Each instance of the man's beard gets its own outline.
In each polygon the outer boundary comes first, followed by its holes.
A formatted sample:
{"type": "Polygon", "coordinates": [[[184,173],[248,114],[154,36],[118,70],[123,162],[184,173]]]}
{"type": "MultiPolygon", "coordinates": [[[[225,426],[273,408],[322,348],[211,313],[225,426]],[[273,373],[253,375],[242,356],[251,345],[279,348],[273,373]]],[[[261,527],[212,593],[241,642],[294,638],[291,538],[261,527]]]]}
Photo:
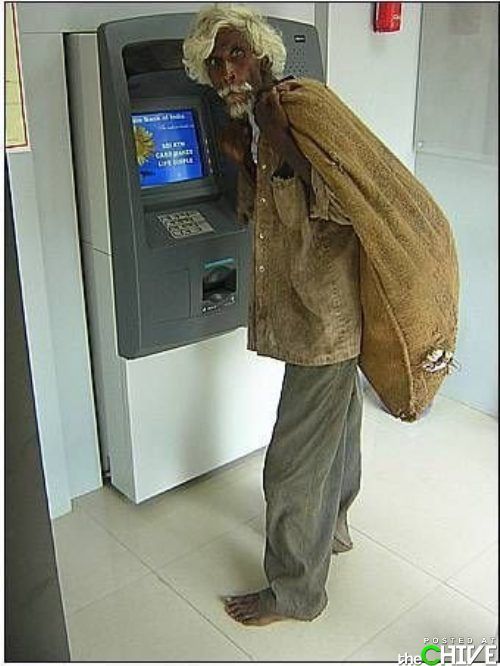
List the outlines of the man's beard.
{"type": "Polygon", "coordinates": [[[229,115],[234,119],[243,118],[252,111],[255,99],[253,88],[249,83],[246,82],[239,85],[231,85],[217,90],[218,95],[226,102],[229,115]],[[241,101],[233,102],[227,99],[230,93],[244,93],[247,100],[240,102],[241,101]]]}

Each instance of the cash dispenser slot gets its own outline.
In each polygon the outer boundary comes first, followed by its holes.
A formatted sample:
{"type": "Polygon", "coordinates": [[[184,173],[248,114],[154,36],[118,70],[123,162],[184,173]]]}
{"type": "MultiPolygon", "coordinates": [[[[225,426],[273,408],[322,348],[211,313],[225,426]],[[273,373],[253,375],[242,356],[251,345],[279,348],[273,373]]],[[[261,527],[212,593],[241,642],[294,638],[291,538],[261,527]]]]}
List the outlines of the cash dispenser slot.
{"type": "Polygon", "coordinates": [[[237,287],[237,267],[235,259],[230,258],[209,262],[204,265],[202,277],[202,312],[206,314],[221,311],[228,306],[232,306],[236,303],[237,287]]]}

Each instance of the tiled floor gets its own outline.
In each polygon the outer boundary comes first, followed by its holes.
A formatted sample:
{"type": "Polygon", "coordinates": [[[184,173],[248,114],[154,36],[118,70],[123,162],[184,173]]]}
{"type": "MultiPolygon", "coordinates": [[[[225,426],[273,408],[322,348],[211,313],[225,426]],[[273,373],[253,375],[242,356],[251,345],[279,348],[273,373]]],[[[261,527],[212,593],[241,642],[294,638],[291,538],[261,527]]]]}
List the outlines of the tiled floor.
{"type": "Polygon", "coordinates": [[[261,487],[262,451],[208,477],[135,507],[109,486],[76,500],[73,512],[53,522],[54,534],[72,657],[75,661],[397,661],[398,653],[420,654],[426,638],[488,638],[498,635],[497,614],[498,539],[497,526],[497,421],[451,400],[438,397],[430,414],[415,424],[402,424],[378,409],[371,393],[367,393],[363,426],[363,487],[350,515],[355,550],[333,558],[328,584],[329,606],[313,623],[283,622],[261,628],[240,626],[225,615],[219,595],[258,589],[266,584],[262,568],[264,503],[261,487]]]}

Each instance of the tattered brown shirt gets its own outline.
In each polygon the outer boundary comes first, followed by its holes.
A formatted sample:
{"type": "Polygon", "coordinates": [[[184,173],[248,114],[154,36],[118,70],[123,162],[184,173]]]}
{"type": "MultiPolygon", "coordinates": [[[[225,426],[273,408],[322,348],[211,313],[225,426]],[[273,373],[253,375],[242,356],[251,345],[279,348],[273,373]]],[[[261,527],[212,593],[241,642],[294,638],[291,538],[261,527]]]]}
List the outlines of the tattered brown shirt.
{"type": "Polygon", "coordinates": [[[336,198],[313,168],[310,196],[298,175],[284,179],[274,176],[282,160],[262,136],[259,140],[256,184],[241,170],[239,179],[238,212],[240,221],[250,225],[253,236],[253,256],[250,283],[248,334],[248,349],[292,364],[317,366],[335,363],[360,355],[361,311],[359,291],[359,250],[358,241],[348,218],[344,215],[336,198]]]}

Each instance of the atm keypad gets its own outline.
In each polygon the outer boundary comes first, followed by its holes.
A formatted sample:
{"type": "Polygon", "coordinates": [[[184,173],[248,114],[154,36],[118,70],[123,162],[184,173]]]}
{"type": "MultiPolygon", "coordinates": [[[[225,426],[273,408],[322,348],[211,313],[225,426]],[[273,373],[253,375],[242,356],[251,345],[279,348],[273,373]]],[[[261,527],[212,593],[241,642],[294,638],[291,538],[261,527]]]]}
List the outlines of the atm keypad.
{"type": "Polygon", "coordinates": [[[157,215],[157,219],[173,238],[179,239],[209,232],[214,232],[215,230],[206,219],[199,211],[181,211],[183,212],[163,213],[157,215]]]}

